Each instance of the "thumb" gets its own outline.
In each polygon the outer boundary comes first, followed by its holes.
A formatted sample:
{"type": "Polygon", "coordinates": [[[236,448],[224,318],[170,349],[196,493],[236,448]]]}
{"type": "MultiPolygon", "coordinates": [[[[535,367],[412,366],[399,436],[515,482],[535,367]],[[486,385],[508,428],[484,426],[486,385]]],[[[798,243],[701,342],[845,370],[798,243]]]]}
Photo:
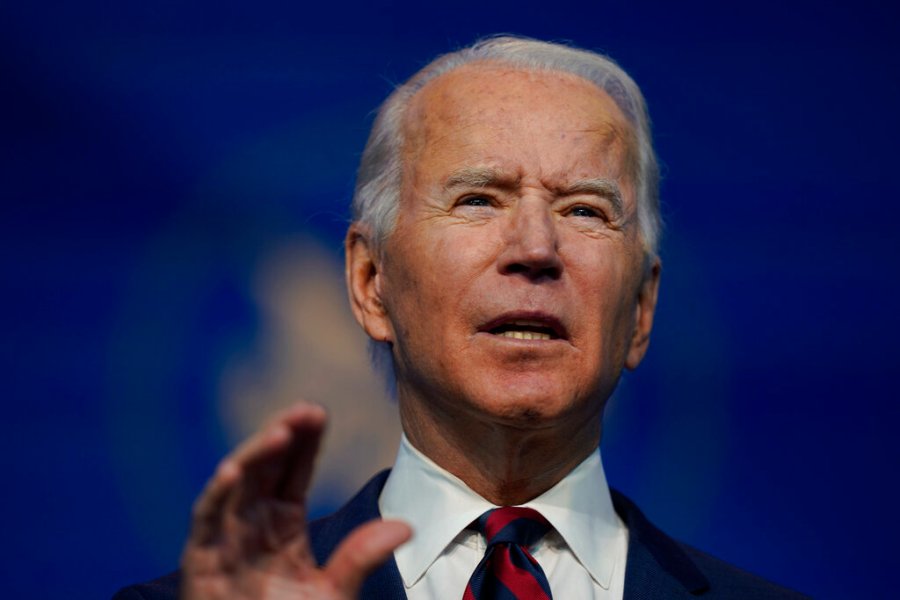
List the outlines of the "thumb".
{"type": "Polygon", "coordinates": [[[387,560],[395,549],[412,537],[412,530],[408,524],[398,521],[386,521],[376,520],[365,524],[356,529],[339,545],[326,564],[324,571],[337,590],[346,598],[356,598],[364,580],[368,575],[387,560]]]}

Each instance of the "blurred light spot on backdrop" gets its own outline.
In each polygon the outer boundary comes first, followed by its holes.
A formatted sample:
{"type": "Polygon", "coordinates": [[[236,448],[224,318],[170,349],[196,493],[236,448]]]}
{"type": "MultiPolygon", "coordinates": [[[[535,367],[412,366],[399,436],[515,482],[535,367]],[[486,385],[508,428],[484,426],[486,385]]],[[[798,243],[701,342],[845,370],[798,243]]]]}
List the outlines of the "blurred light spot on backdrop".
{"type": "Polygon", "coordinates": [[[396,406],[384,393],[385,386],[368,366],[364,333],[353,320],[342,284],[341,244],[351,186],[346,173],[352,173],[366,130],[365,120],[340,119],[339,114],[366,114],[363,109],[336,104],[312,107],[247,139],[231,140],[190,187],[189,197],[143,245],[112,326],[108,345],[106,419],[114,468],[134,535],[162,569],[175,564],[178,540],[184,539],[191,502],[220,457],[274,412],[301,398],[325,404],[334,414],[311,499],[313,515],[332,510],[374,471],[391,464],[398,437],[396,406]]]}
{"type": "Polygon", "coordinates": [[[222,415],[230,436],[237,440],[259,428],[265,416],[290,405],[300,398],[325,405],[332,415],[324,449],[319,461],[312,500],[314,507],[333,507],[347,498],[374,473],[392,464],[400,431],[394,402],[386,396],[384,383],[369,365],[365,335],[350,313],[344,285],[342,267],[313,240],[306,237],[277,249],[260,269],[254,291],[263,315],[257,345],[249,355],[240,357],[225,368],[222,380],[222,415]]]}

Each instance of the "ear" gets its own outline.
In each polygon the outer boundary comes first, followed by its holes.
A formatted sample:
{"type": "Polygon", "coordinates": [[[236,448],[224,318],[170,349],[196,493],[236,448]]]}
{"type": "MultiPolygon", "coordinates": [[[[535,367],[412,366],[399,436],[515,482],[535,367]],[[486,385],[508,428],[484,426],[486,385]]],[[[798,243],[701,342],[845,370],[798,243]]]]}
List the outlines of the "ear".
{"type": "Polygon", "coordinates": [[[351,308],[357,321],[374,341],[393,342],[393,331],[385,308],[382,302],[380,262],[371,240],[369,231],[358,223],[354,223],[349,227],[345,240],[345,275],[351,308]]]}
{"type": "Polygon", "coordinates": [[[661,268],[661,263],[659,259],[654,257],[645,272],[643,280],[640,286],[636,305],[635,324],[628,352],[624,366],[630,370],[637,368],[646,353],[649,343],[658,295],[659,283],[661,268]]]}

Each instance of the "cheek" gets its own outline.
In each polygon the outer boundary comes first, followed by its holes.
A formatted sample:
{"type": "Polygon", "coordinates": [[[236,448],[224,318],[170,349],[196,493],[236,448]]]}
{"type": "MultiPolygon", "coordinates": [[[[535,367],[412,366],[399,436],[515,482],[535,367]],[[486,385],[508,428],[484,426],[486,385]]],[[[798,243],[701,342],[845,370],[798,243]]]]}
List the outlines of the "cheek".
{"type": "Polygon", "coordinates": [[[417,249],[418,252],[427,253],[429,266],[427,275],[430,279],[431,289],[437,297],[445,302],[449,299],[447,294],[458,294],[466,292],[485,273],[495,268],[500,238],[496,227],[489,225],[454,224],[441,231],[441,235],[431,236],[427,244],[417,249]]]}
{"type": "Polygon", "coordinates": [[[433,343],[453,306],[458,295],[457,274],[452,257],[441,244],[418,243],[414,245],[398,246],[391,250],[398,259],[385,268],[384,295],[388,315],[399,341],[409,344],[433,343]]]}
{"type": "Polygon", "coordinates": [[[578,291],[578,298],[584,299],[593,298],[594,302],[581,304],[582,317],[589,327],[597,352],[602,355],[598,360],[603,360],[624,354],[634,325],[634,311],[636,303],[635,288],[630,268],[606,254],[600,254],[598,259],[590,264],[579,275],[583,282],[578,291]]]}

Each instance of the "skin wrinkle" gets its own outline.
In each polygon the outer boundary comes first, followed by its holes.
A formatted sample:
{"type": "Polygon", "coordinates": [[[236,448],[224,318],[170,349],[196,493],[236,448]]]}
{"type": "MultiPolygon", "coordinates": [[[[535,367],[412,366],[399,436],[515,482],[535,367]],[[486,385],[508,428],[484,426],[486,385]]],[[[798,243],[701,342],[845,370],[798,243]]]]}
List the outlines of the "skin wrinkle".
{"type": "MultiPolygon", "coordinates": [[[[620,231],[636,224],[636,211],[626,212],[622,193],[617,182],[610,178],[590,178],[562,184],[542,181],[542,185],[552,192],[553,196],[548,198],[548,202],[553,206],[559,205],[576,206],[584,203],[573,201],[567,204],[567,199],[574,196],[586,195],[601,198],[611,205],[611,215],[606,215],[608,225],[611,229],[620,231]]],[[[460,199],[482,195],[504,204],[510,201],[503,194],[509,194],[516,198],[522,198],[523,192],[518,189],[522,176],[504,175],[501,170],[488,167],[466,167],[450,174],[443,188],[445,196],[458,195],[460,199]],[[496,197],[495,190],[502,191],[501,198],[496,197]]],[[[429,197],[425,201],[434,205],[435,216],[444,216],[451,213],[455,206],[440,199],[429,197]]],[[[594,206],[589,201],[585,206],[607,213],[604,206],[594,206]]],[[[483,224],[483,220],[468,216],[462,217],[471,222],[483,224]]],[[[599,235],[603,232],[585,232],[594,235],[599,235]]]]}
{"type": "MultiPolygon", "coordinates": [[[[563,184],[555,184],[545,181],[541,182],[543,186],[551,191],[555,197],[551,200],[551,204],[571,196],[584,195],[592,195],[609,201],[617,219],[622,219],[625,214],[624,204],[619,186],[614,179],[604,178],[590,178],[563,184]]],[[[451,193],[458,189],[463,193],[467,187],[474,188],[473,192],[477,193],[492,188],[520,193],[518,189],[520,178],[505,177],[496,170],[480,168],[465,169],[449,178],[449,183],[444,187],[445,193],[451,193]]]]}
{"type": "MultiPolygon", "coordinates": [[[[450,174],[443,187],[444,193],[450,193],[467,188],[483,189],[493,187],[508,190],[514,190],[521,185],[522,177],[520,173],[515,176],[505,174],[502,170],[490,167],[465,167],[450,174]]],[[[624,208],[621,191],[614,178],[589,178],[558,184],[552,183],[552,178],[540,181],[546,188],[551,190],[558,196],[567,196],[581,193],[592,194],[608,198],[615,204],[618,212],[623,214],[624,208]]]]}

